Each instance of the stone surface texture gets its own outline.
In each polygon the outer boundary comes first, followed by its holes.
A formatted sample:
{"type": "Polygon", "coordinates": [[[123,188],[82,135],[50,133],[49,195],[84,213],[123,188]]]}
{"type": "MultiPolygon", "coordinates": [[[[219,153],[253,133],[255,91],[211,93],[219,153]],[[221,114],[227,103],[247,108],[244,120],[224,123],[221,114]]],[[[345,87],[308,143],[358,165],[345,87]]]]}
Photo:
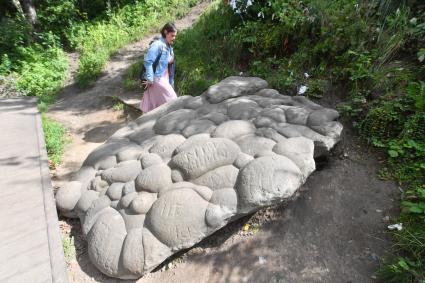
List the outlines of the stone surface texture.
{"type": "Polygon", "coordinates": [[[164,105],[130,123],[110,137],[105,143],[90,154],[79,171],[75,173],[70,182],[59,190],[56,197],[57,206],[63,215],[70,217],[79,217],[88,243],[88,253],[95,266],[107,275],[124,279],[137,279],[153,269],[174,253],[192,246],[235,219],[291,197],[315,169],[314,157],[326,154],[339,140],[343,125],[336,121],[339,115],[337,111],[323,107],[301,96],[291,97],[269,88],[266,81],[253,77],[229,77],[211,87],[198,97],[185,96],[164,105]]]}

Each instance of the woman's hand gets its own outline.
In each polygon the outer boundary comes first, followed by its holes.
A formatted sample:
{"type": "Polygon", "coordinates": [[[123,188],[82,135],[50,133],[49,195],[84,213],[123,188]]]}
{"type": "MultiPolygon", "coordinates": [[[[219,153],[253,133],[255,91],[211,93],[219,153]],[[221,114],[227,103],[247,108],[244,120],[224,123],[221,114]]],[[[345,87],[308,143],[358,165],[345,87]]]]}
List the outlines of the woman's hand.
{"type": "Polygon", "coordinates": [[[154,83],[146,80],[143,81],[142,82],[143,88],[146,90],[147,89],[154,83]]]}

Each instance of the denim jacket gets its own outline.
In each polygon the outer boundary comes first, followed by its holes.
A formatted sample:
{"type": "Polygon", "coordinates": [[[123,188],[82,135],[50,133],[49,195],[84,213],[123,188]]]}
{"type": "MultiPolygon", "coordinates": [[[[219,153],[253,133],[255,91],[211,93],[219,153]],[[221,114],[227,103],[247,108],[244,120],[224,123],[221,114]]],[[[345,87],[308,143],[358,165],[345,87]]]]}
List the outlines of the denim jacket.
{"type": "MultiPolygon", "coordinates": [[[[174,57],[174,55],[172,47],[166,43],[165,39],[162,36],[160,39],[153,42],[144,57],[144,64],[146,71],[146,80],[152,82],[154,81],[154,77],[161,78],[168,66],[169,57],[170,55],[174,57]],[[159,55],[161,53],[159,61],[154,74],[153,73],[153,64],[156,59],[159,55]]],[[[174,88],[174,61],[169,67],[169,82],[174,88]]]]}

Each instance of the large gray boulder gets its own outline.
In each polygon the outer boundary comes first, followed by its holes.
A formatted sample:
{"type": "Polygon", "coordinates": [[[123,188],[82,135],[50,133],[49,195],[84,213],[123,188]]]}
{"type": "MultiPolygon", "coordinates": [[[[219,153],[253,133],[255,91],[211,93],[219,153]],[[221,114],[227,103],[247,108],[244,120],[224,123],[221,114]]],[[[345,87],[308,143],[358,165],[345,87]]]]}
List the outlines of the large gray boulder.
{"type": "Polygon", "coordinates": [[[199,97],[181,97],[154,110],[119,130],[102,145],[89,155],[80,169],[66,186],[60,188],[56,196],[57,207],[64,216],[79,217],[88,243],[88,253],[95,266],[107,275],[125,279],[139,278],[153,269],[174,253],[192,246],[233,220],[291,197],[315,169],[314,157],[325,154],[338,142],[342,130],[337,111],[320,106],[305,98],[281,95],[278,91],[267,88],[267,82],[259,78],[247,77],[229,77],[209,89],[199,97]]]}

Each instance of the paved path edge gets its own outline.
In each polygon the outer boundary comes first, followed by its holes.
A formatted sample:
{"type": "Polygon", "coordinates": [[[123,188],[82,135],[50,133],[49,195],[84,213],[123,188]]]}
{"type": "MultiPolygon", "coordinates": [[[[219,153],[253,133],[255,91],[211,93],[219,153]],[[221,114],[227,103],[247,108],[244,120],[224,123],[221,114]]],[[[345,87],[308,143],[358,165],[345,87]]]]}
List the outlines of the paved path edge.
{"type": "Polygon", "coordinates": [[[51,271],[52,275],[52,282],[57,283],[69,283],[67,272],[61,237],[60,232],[57,212],[53,192],[52,184],[51,184],[47,153],[42,124],[41,114],[37,112],[35,121],[36,123],[37,139],[40,157],[39,162],[42,186],[44,207],[47,229],[47,234],[50,258],[51,271]]]}

